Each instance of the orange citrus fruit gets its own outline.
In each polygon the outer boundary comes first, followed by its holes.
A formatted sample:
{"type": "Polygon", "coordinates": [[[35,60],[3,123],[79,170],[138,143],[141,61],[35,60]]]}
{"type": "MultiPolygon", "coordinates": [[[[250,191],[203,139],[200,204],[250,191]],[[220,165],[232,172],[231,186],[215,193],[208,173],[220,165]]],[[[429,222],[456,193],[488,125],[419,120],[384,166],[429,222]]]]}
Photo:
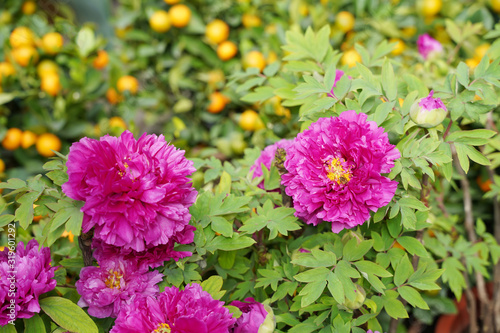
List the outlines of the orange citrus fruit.
{"type": "Polygon", "coordinates": [[[389,41],[390,43],[397,42],[396,46],[395,47],[391,52],[392,55],[396,56],[402,54],[406,47],[404,42],[400,39],[396,38],[391,38],[389,41]]]}
{"type": "Polygon", "coordinates": [[[118,91],[124,93],[122,92],[128,91],[132,94],[136,94],[138,90],[139,84],[138,80],[135,77],[127,75],[128,76],[123,76],[118,79],[117,83],[117,87],[118,91]]]}
{"type": "Polygon", "coordinates": [[[500,13],[500,0],[491,0],[491,6],[494,12],[499,13],[500,13]]]}
{"type": "Polygon", "coordinates": [[[118,127],[126,130],[127,129],[127,125],[125,122],[121,117],[115,116],[116,117],[111,117],[109,120],[109,127],[118,127]]]}
{"type": "Polygon", "coordinates": [[[442,1],[440,0],[423,0],[422,7],[422,12],[425,17],[431,17],[437,15],[440,11],[442,7],[442,1]]]}
{"type": "Polygon", "coordinates": [[[69,232],[65,230],[61,236],[62,237],[67,237],[70,242],[73,243],[74,241],[74,236],[70,230],[69,232]]]}
{"type": "Polygon", "coordinates": [[[22,26],[14,29],[11,34],[9,39],[10,43],[13,48],[18,48],[22,46],[34,46],[35,42],[35,37],[33,33],[29,28],[22,26]]]}
{"type": "Polygon", "coordinates": [[[55,32],[51,32],[46,34],[42,37],[41,44],[41,48],[47,53],[53,55],[58,53],[61,49],[64,43],[64,41],[63,36],[59,33],[55,32]]]}
{"type": "Polygon", "coordinates": [[[55,156],[55,153],[52,151],[60,151],[60,150],[62,146],[60,139],[55,135],[51,133],[45,133],[41,135],[37,138],[36,144],[36,148],[39,154],[45,157],[48,157],[55,156]]]}
{"type": "Polygon", "coordinates": [[[246,13],[242,15],[242,23],[245,28],[249,28],[261,26],[262,22],[260,18],[256,15],[254,14],[250,14],[246,13]]]}
{"type": "Polygon", "coordinates": [[[492,180],[487,178],[485,180],[482,176],[478,176],[476,179],[476,181],[480,188],[483,192],[489,192],[491,189],[492,180]]]}
{"type": "Polygon", "coordinates": [[[171,25],[169,14],[165,11],[163,10],[159,10],[155,12],[154,12],[152,16],[150,17],[149,22],[150,27],[155,31],[161,33],[167,32],[170,29],[171,25]]]}
{"type": "Polygon", "coordinates": [[[113,88],[109,88],[106,93],[106,97],[109,103],[113,105],[117,104],[118,103],[122,100],[122,96],[113,88]]]}
{"type": "Polygon", "coordinates": [[[188,6],[187,6],[183,4],[179,4],[172,7],[171,7],[168,13],[170,18],[171,23],[174,27],[181,28],[182,28],[188,25],[190,21],[191,17],[191,11],[188,6]]]}
{"type": "Polygon", "coordinates": [[[44,59],[38,64],[37,69],[37,73],[41,79],[42,78],[49,74],[57,74],[59,69],[58,65],[53,61],[52,60],[44,59]]]}
{"type": "Polygon", "coordinates": [[[217,19],[208,24],[206,27],[205,35],[210,42],[214,44],[218,44],[228,39],[229,35],[229,26],[224,21],[217,19]]]}
{"type": "Polygon", "coordinates": [[[35,144],[37,139],[37,135],[31,131],[27,130],[22,133],[21,140],[21,147],[24,149],[26,149],[30,147],[35,144]]]}
{"type": "Polygon", "coordinates": [[[15,74],[15,68],[10,63],[6,62],[0,62],[0,83],[2,82],[2,78],[5,77],[11,76],[11,75],[15,74]]]}
{"type": "Polygon", "coordinates": [[[176,4],[180,2],[180,0],[164,0],[164,2],[170,5],[172,5],[176,4]]]}
{"type": "Polygon", "coordinates": [[[401,31],[402,35],[407,38],[411,38],[412,37],[416,34],[417,30],[415,26],[410,26],[403,28],[401,31]]]}
{"type": "Polygon", "coordinates": [[[355,23],[355,19],[352,13],[346,11],[342,11],[337,14],[336,19],[336,25],[339,29],[345,33],[353,29],[355,23]]]}
{"type": "Polygon", "coordinates": [[[5,164],[3,160],[1,158],[0,161],[0,174],[4,172],[5,170],[5,164]]]}
{"type": "Polygon", "coordinates": [[[29,66],[30,62],[35,63],[38,61],[38,53],[36,49],[32,46],[22,46],[15,49],[13,49],[11,53],[14,60],[17,63],[21,66],[24,67],[29,66]]]}
{"type": "Polygon", "coordinates": [[[491,45],[488,43],[484,43],[476,48],[474,52],[474,57],[478,60],[480,61],[486,54],[488,51],[491,45]]]}
{"type": "Polygon", "coordinates": [[[96,69],[100,70],[106,67],[109,62],[109,57],[108,53],[104,50],[99,50],[97,54],[97,56],[93,61],[93,67],[96,69]]]}
{"type": "Polygon", "coordinates": [[[479,64],[480,63],[480,59],[474,58],[470,58],[465,60],[466,65],[472,70],[476,68],[479,64]]]}
{"type": "Polygon", "coordinates": [[[225,41],[221,43],[220,43],[217,48],[217,54],[220,59],[224,61],[226,61],[232,58],[237,54],[238,50],[236,44],[230,41],[225,41]]]}
{"type": "Polygon", "coordinates": [[[219,92],[214,92],[209,96],[210,103],[207,108],[207,110],[211,113],[217,113],[221,112],[229,101],[229,99],[225,96],[219,92]]]}
{"type": "Polygon", "coordinates": [[[395,241],[392,247],[394,248],[398,248],[405,251],[405,248],[397,241],[395,241]]]}
{"type": "Polygon", "coordinates": [[[350,49],[345,52],[344,53],[341,58],[341,63],[342,65],[346,65],[351,68],[352,67],[356,66],[357,62],[361,63],[362,61],[361,55],[354,49],[350,49]]]}
{"type": "Polygon", "coordinates": [[[263,122],[257,113],[253,110],[246,110],[241,114],[239,122],[239,126],[244,130],[253,131],[266,128],[263,122]]]}
{"type": "Polygon", "coordinates": [[[266,64],[266,61],[262,53],[258,51],[254,50],[255,51],[251,51],[244,56],[243,61],[243,66],[246,70],[246,68],[255,67],[259,69],[261,71],[265,68],[266,64]]]}
{"type": "Polygon", "coordinates": [[[52,96],[56,96],[58,94],[61,89],[60,79],[58,74],[54,73],[49,73],[47,74],[41,78],[41,90],[52,96]]]}
{"type": "Polygon", "coordinates": [[[36,3],[33,1],[25,1],[22,5],[21,9],[24,15],[31,15],[36,11],[37,7],[36,3]]]}
{"type": "Polygon", "coordinates": [[[2,146],[7,150],[12,150],[10,151],[17,149],[21,144],[22,131],[18,128],[12,128],[8,129],[4,138],[2,142],[2,146]]]}
{"type": "Polygon", "coordinates": [[[275,51],[270,51],[266,60],[267,63],[270,64],[278,60],[278,56],[275,51]]]}

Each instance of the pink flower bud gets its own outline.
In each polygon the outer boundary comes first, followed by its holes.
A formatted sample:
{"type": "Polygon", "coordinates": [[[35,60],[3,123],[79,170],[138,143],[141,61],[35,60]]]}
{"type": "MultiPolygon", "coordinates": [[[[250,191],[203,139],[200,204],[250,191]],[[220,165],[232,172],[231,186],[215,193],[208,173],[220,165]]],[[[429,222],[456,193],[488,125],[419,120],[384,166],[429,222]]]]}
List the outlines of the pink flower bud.
{"type": "Polygon", "coordinates": [[[440,124],[446,117],[448,112],[446,107],[442,101],[438,98],[433,98],[433,92],[432,90],[428,96],[417,101],[413,104],[410,110],[410,116],[413,121],[418,125],[425,128],[429,128],[434,127],[440,124]]]}

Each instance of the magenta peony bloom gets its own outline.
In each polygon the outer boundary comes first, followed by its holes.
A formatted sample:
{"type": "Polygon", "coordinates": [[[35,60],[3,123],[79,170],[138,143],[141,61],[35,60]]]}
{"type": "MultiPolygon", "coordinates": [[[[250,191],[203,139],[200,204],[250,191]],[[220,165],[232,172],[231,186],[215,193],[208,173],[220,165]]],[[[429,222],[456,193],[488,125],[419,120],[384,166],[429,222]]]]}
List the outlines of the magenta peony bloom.
{"type": "Polygon", "coordinates": [[[286,186],[286,194],[292,197],[294,202],[295,215],[307,223],[316,225],[323,221],[332,222],[332,231],[337,233],[346,228],[352,228],[363,223],[370,218],[370,212],[388,204],[394,196],[398,183],[380,175],[389,172],[394,165],[394,160],[400,157],[399,151],[389,142],[387,134],[372,121],[367,121],[367,115],[350,110],[342,113],[339,117],[323,118],[311,124],[308,130],[298,134],[293,144],[287,151],[287,157],[284,165],[288,172],[282,176],[282,184],[286,186]]]}
{"type": "MultiPolygon", "coordinates": [[[[268,169],[270,169],[274,159],[277,148],[282,148],[286,150],[290,147],[294,140],[283,139],[275,143],[266,147],[261,153],[261,154],[250,168],[250,172],[254,171],[253,172],[253,178],[255,178],[263,176],[262,164],[268,169]]],[[[264,189],[264,180],[257,186],[264,189]]]]}
{"type": "Polygon", "coordinates": [[[419,53],[423,56],[424,59],[427,59],[431,52],[441,53],[443,51],[443,47],[440,42],[431,37],[428,33],[418,36],[417,45],[419,53]]]}
{"type": "Polygon", "coordinates": [[[193,241],[195,227],[188,225],[184,234],[180,235],[188,239],[179,239],[178,237],[174,237],[169,243],[149,248],[147,250],[139,252],[129,248],[118,247],[106,244],[99,240],[94,239],[92,243],[92,248],[95,249],[93,253],[94,258],[100,263],[101,261],[112,260],[116,257],[119,256],[126,260],[137,261],[139,268],[155,268],[163,265],[165,261],[172,259],[176,260],[193,255],[191,252],[183,251],[174,251],[174,242],[182,244],[189,243],[193,241]]]}
{"type": "Polygon", "coordinates": [[[237,319],[232,332],[235,333],[254,333],[273,332],[275,327],[274,316],[271,309],[268,306],[269,312],[264,305],[256,301],[252,298],[246,298],[244,302],[234,301],[229,304],[236,307],[242,311],[242,315],[237,319]]]}
{"type": "Polygon", "coordinates": [[[235,321],[229,311],[223,307],[224,302],[213,299],[210,294],[202,290],[201,286],[197,284],[191,284],[180,290],[176,287],[167,288],[158,297],[134,297],[128,306],[123,307],[110,333],[158,333],[162,332],[181,333],[228,333],[235,321]]]}
{"type": "Polygon", "coordinates": [[[75,283],[78,293],[82,296],[77,304],[82,307],[88,307],[88,313],[93,316],[98,318],[117,317],[119,312],[123,305],[130,301],[132,296],[141,297],[153,295],[159,293],[159,288],[157,284],[162,281],[163,275],[155,270],[150,272],[145,268],[139,268],[136,261],[131,261],[118,257],[113,257],[99,262],[100,267],[90,266],[82,268],[80,272],[80,280],[75,283]]]}
{"type": "Polygon", "coordinates": [[[40,313],[39,296],[54,289],[56,285],[56,280],[52,278],[57,267],[50,266],[51,258],[49,247],[44,247],[39,251],[39,244],[35,239],[31,239],[25,247],[23,242],[18,243],[15,254],[9,255],[9,249],[6,247],[0,254],[0,326],[4,326],[11,320],[18,318],[30,318],[36,313],[40,313]],[[10,261],[15,258],[15,263],[10,261]],[[11,288],[12,281],[14,283],[11,288]]]}
{"type": "Polygon", "coordinates": [[[190,218],[189,208],[196,200],[196,192],[187,176],[194,172],[193,163],[184,157],[184,152],[166,143],[163,136],[149,135],[144,134],[136,141],[130,132],[126,131],[119,137],[103,136],[100,141],[84,138],[71,146],[67,162],[69,181],[62,186],[64,193],[72,199],[86,201],[81,211],[84,213],[83,232],[87,232],[94,227],[94,237],[108,244],[140,251],[155,246],[167,244],[174,238],[183,239],[188,243],[192,241],[185,233],[192,235],[191,229],[187,228],[190,218]]]}
{"type": "MultiPolygon", "coordinates": [[[[341,78],[344,74],[344,71],[340,70],[337,69],[336,72],[335,80],[330,92],[329,94],[328,92],[328,96],[333,98],[334,97],[335,97],[334,93],[334,89],[336,86],[336,84],[341,78]]],[[[350,75],[349,78],[350,79],[351,79],[350,75]]]]}
{"type": "Polygon", "coordinates": [[[375,331],[369,330],[365,333],[381,333],[379,331],[375,331]]]}
{"type": "Polygon", "coordinates": [[[433,98],[433,92],[432,90],[428,96],[417,101],[413,104],[410,110],[410,116],[413,121],[418,125],[422,127],[429,128],[434,127],[440,124],[446,117],[448,113],[447,109],[443,102],[438,98],[433,98]]]}

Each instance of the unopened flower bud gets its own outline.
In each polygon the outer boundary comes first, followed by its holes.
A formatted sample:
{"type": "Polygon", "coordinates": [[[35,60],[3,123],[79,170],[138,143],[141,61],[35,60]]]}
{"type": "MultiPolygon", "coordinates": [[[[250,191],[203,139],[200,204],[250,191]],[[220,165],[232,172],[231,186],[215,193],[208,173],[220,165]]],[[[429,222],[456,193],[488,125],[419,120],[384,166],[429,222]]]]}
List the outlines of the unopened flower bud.
{"type": "Polygon", "coordinates": [[[347,298],[346,297],[345,306],[350,309],[353,310],[360,308],[363,304],[365,300],[366,296],[366,293],[364,289],[359,285],[355,284],[355,290],[354,290],[356,295],[354,301],[351,300],[347,298]]]}
{"type": "Polygon", "coordinates": [[[434,127],[440,124],[446,117],[448,112],[446,107],[442,101],[438,98],[433,98],[433,92],[432,90],[428,96],[417,101],[413,104],[410,110],[410,116],[413,121],[418,125],[425,128],[429,128],[434,127]]]}

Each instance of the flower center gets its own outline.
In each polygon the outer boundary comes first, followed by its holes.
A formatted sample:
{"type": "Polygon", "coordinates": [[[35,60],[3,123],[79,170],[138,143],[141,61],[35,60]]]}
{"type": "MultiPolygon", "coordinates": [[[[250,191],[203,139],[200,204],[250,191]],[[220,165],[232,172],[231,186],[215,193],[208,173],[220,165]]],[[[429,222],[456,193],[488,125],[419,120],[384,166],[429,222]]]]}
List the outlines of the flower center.
{"type": "Polygon", "coordinates": [[[352,175],[351,171],[346,162],[343,158],[334,158],[328,163],[326,163],[327,167],[327,176],[330,180],[335,181],[338,185],[345,184],[350,181],[352,175]]]}
{"type": "Polygon", "coordinates": [[[160,323],[157,328],[150,333],[170,333],[171,331],[171,329],[169,325],[165,323],[160,323]]]}
{"type": "Polygon", "coordinates": [[[119,273],[121,272],[110,270],[109,273],[108,277],[105,281],[105,283],[108,288],[115,289],[121,289],[121,282],[120,282],[123,277],[123,275],[119,273]]]}

